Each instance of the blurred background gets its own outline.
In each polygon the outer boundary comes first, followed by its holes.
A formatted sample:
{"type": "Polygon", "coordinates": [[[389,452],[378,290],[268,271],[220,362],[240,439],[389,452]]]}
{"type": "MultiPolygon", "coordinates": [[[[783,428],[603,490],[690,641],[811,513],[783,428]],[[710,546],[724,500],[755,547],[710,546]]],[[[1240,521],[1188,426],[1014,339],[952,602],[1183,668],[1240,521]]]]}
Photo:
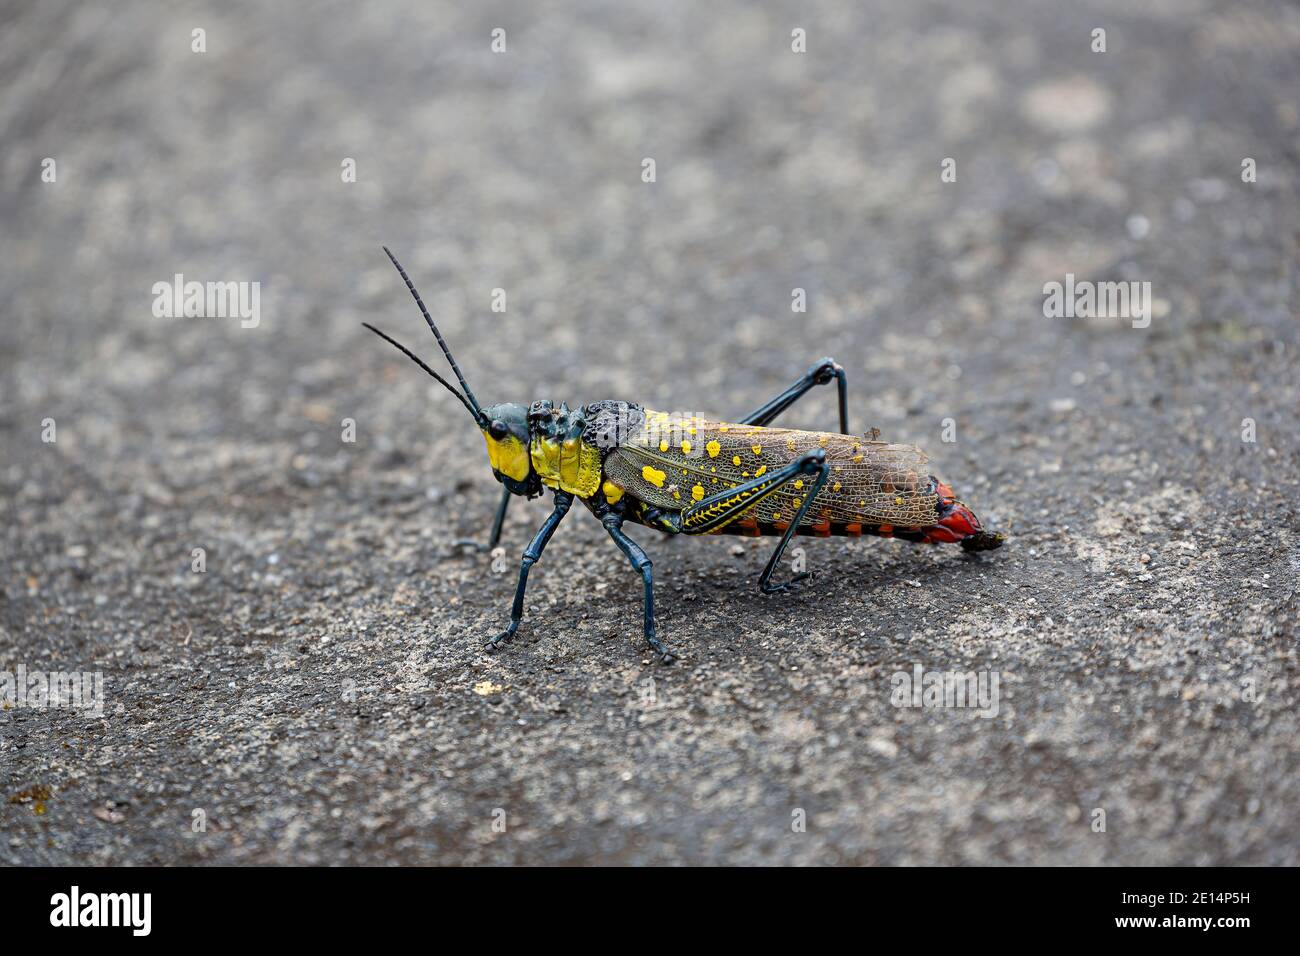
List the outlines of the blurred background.
{"type": "MultiPolygon", "coordinates": [[[[1296,863],[1296,659],[1297,164],[1300,157],[1300,10],[1288,3],[653,3],[63,3],[0,2],[0,664],[104,670],[109,714],[96,722],[49,710],[0,713],[0,796],[48,786],[46,809],[0,799],[0,858],[12,862],[309,862],[1296,863]],[[403,259],[483,402],[618,398],[736,418],[770,398],[824,354],[848,368],[853,426],[926,447],[938,474],[1012,542],[984,561],[880,541],[810,543],[814,585],[787,599],[762,598],[752,587],[771,543],[644,541],[656,560],[663,635],[684,658],[669,672],[642,662],[639,587],[595,521],[574,514],[533,576],[522,638],[497,659],[478,649],[506,620],[517,555],[546,508],[515,505],[506,526],[506,573],[449,542],[486,535],[497,493],[479,438],[453,399],[359,325],[368,320],[441,362],[381,243],[403,259]],[[912,666],[1000,669],[1015,694],[996,720],[893,709],[888,675],[912,666]],[[1151,282],[1152,320],[1044,318],[1043,284],[1076,278],[1151,282]],[[260,321],[155,316],[153,288],[180,272],[187,280],[260,283],[260,321]],[[1094,808],[1109,808],[1109,833],[1089,828],[1094,808]],[[808,811],[807,833],[790,833],[792,807],[808,811]],[[508,810],[509,834],[490,830],[493,808],[508,810]]],[[[781,424],[833,428],[833,398],[815,393],[781,424]]]]}

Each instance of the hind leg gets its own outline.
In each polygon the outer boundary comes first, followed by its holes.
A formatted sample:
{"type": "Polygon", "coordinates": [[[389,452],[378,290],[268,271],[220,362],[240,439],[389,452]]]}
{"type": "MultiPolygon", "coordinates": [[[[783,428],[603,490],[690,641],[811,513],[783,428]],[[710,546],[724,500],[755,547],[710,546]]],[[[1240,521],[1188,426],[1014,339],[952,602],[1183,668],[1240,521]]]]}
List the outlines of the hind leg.
{"type": "Polygon", "coordinates": [[[833,358],[826,357],[818,361],[795,383],[776,397],[742,419],[739,424],[766,426],[815,386],[828,384],[833,380],[837,382],[840,425],[841,433],[848,434],[847,392],[846,373],[833,358]]]}
{"type": "Polygon", "coordinates": [[[825,484],[830,472],[825,450],[818,448],[807,452],[776,471],[741,484],[691,505],[681,513],[680,524],[682,531],[689,534],[708,534],[722,529],[765,499],[806,476],[816,476],[813,487],[804,495],[793,519],[786,529],[759,580],[759,588],[765,593],[776,593],[786,590],[790,584],[808,577],[806,572],[783,584],[773,585],[768,582],[782,553],[825,484]]]}
{"type": "Polygon", "coordinates": [[[807,454],[799,461],[802,474],[817,476],[811,489],[803,500],[794,518],[785,531],[759,579],[759,590],[766,594],[785,592],[792,584],[809,577],[808,572],[801,572],[786,582],[775,585],[769,583],[774,570],[791,537],[795,534],[804,517],[826,482],[830,472],[830,466],[823,455],[818,458],[807,454]]]}

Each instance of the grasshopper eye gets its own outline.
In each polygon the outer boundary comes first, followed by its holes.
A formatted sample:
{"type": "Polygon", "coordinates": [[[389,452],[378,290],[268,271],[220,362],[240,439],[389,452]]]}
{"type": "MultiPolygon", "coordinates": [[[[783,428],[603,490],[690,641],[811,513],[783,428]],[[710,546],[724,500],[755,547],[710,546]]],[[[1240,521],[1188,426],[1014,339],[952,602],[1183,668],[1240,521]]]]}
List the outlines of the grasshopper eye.
{"type": "Polygon", "coordinates": [[[489,434],[496,440],[503,440],[509,433],[508,426],[502,421],[498,419],[492,421],[489,427],[489,434]]]}

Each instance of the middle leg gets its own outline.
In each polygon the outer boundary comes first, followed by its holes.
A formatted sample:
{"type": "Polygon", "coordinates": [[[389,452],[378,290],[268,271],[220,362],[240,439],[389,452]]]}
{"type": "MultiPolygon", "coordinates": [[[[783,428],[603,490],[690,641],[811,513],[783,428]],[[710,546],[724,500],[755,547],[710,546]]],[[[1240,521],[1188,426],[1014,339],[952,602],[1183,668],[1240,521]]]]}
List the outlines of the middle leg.
{"type": "Polygon", "coordinates": [[[628,558],[634,569],[642,574],[644,586],[644,635],[647,642],[659,655],[662,663],[671,665],[676,657],[657,639],[654,612],[652,563],[645,551],[622,530],[623,518],[620,514],[610,512],[602,517],[602,524],[618,546],[628,558]]]}

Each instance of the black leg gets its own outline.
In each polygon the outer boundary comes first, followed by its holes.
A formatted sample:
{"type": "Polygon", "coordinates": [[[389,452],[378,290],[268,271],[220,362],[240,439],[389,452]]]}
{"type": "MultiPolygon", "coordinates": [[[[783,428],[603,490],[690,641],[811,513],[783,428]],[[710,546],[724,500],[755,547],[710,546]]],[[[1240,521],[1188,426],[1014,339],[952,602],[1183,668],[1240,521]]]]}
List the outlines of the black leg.
{"type": "Polygon", "coordinates": [[[489,652],[493,651],[502,643],[513,637],[519,626],[523,613],[525,592],[529,571],[532,565],[538,561],[547,543],[572,504],[573,496],[557,490],[554,495],[554,510],[548,517],[523,553],[519,578],[512,608],[510,622],[506,630],[491,640],[486,648],[489,652]]]}
{"type": "Polygon", "coordinates": [[[759,580],[759,588],[764,593],[777,593],[787,590],[791,584],[808,577],[808,572],[801,572],[787,582],[776,585],[768,584],[773,572],[782,554],[790,539],[796,532],[805,514],[819,494],[829,475],[830,468],[821,449],[816,452],[805,454],[799,461],[801,471],[805,474],[818,476],[791,523],[784,533],[768,562],[759,580]]]}
{"type": "Polygon", "coordinates": [[[677,519],[680,530],[693,535],[716,532],[804,474],[814,474],[821,463],[825,462],[825,450],[818,448],[806,453],[778,469],[707,497],[686,507],[677,519]]]}
{"type": "Polygon", "coordinates": [[[847,392],[846,372],[829,356],[817,362],[795,383],[779,395],[741,420],[740,424],[763,426],[770,424],[774,419],[815,386],[827,384],[834,379],[837,383],[839,412],[841,433],[848,434],[847,392]]]}
{"type": "Polygon", "coordinates": [[[498,545],[507,509],[512,495],[508,488],[503,485],[502,494],[491,531],[488,548],[489,552],[498,545]]]}
{"type": "Polygon", "coordinates": [[[675,656],[657,639],[654,615],[652,562],[642,548],[626,534],[622,530],[623,516],[610,512],[602,518],[602,523],[617,545],[628,558],[634,569],[641,573],[644,585],[644,633],[646,641],[660,655],[661,663],[670,664],[675,660],[675,656]]]}
{"type": "MultiPolygon", "coordinates": [[[[503,486],[502,495],[495,516],[486,550],[490,552],[498,545],[508,504],[512,495],[510,491],[503,486]]],[[[475,551],[480,550],[482,546],[473,538],[460,538],[451,541],[452,547],[459,547],[475,551]]]]}

